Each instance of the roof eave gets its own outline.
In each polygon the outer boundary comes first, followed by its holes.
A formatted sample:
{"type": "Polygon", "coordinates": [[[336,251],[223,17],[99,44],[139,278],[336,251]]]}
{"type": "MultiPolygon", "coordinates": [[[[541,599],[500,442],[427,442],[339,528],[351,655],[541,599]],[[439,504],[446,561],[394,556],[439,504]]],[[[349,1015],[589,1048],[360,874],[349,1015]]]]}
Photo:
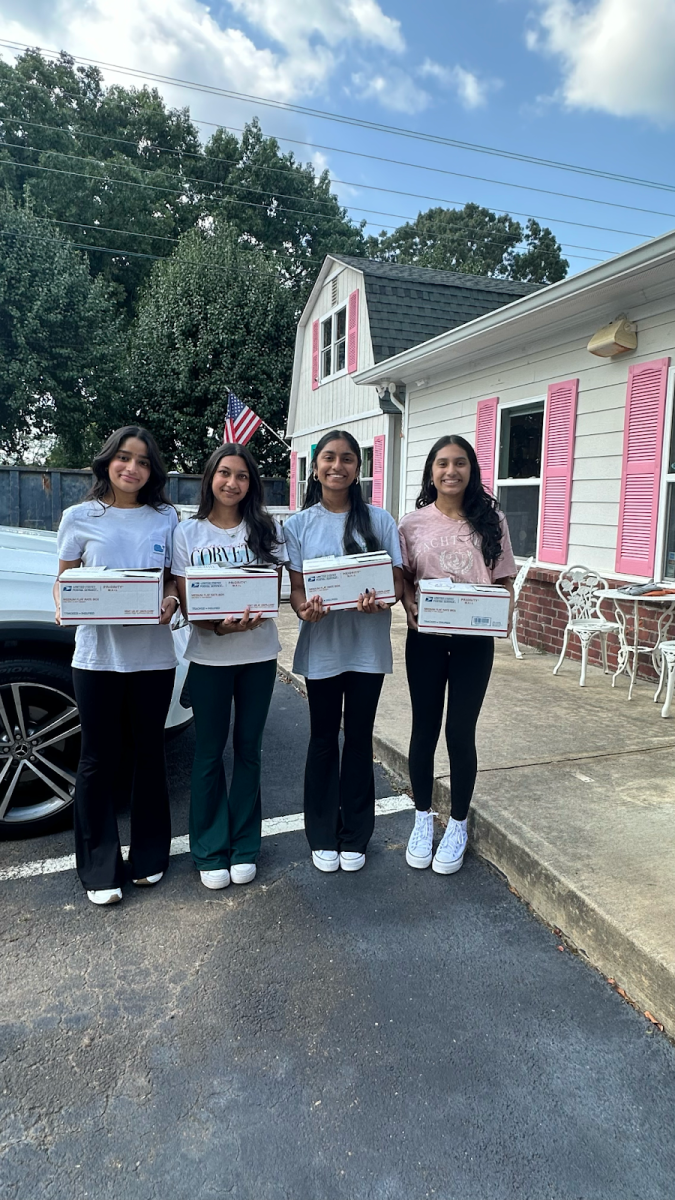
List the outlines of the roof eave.
{"type": "Polygon", "coordinates": [[[475,352],[480,352],[480,339],[485,335],[485,351],[494,347],[487,335],[501,329],[517,335],[519,323],[529,316],[548,313],[554,307],[613,282],[628,278],[649,266],[655,266],[675,259],[675,231],[672,231],[567,279],[551,285],[529,296],[520,298],[489,313],[409,349],[353,376],[356,385],[372,385],[389,379],[409,383],[408,372],[418,371],[428,360],[435,359],[434,368],[438,368],[453,349],[465,342],[475,341],[475,352]]]}

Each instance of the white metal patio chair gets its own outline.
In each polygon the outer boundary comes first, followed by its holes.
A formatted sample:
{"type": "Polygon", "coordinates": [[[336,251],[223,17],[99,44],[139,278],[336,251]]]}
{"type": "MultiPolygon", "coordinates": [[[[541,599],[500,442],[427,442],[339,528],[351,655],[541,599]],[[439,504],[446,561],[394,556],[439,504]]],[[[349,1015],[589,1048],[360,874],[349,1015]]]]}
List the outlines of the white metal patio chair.
{"type": "Polygon", "coordinates": [[[666,696],[661,712],[661,716],[666,719],[669,715],[675,686],[675,641],[661,641],[656,648],[656,656],[660,658],[660,675],[659,684],[654,699],[655,704],[659,699],[666,681],[666,696]]]}
{"type": "Polygon", "coordinates": [[[518,603],[520,594],[526,578],[534,560],[532,555],[522,564],[514,580],[514,606],[512,618],[512,626],[511,639],[515,657],[518,659],[523,659],[523,655],[519,647],[517,636],[517,625],[519,617],[519,612],[518,603]]]}
{"type": "Polygon", "coordinates": [[[618,631],[618,622],[607,620],[602,613],[600,607],[604,593],[608,588],[607,581],[585,566],[575,565],[562,571],[556,583],[556,590],[566,605],[568,612],[568,621],[564,632],[563,647],[553,673],[557,674],[563,662],[571,632],[580,638],[582,657],[580,686],[585,686],[589,645],[594,636],[601,636],[603,671],[608,674],[606,638],[609,633],[618,631]]]}

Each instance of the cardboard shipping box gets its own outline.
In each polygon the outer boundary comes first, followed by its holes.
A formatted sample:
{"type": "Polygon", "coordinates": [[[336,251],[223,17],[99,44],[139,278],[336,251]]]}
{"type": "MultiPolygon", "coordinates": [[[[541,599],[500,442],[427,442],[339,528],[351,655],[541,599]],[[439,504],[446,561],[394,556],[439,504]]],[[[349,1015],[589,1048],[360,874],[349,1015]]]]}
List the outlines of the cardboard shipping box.
{"type": "Polygon", "coordinates": [[[64,571],[59,580],[61,622],[62,626],[107,624],[116,625],[146,625],[159,623],[163,593],[164,573],[162,569],[129,570],[78,567],[64,571]]]}
{"type": "Polygon", "coordinates": [[[355,609],[360,595],[374,590],[378,600],[389,603],[395,602],[394,582],[391,558],[386,552],[379,551],[354,555],[338,556],[327,556],[303,561],[303,576],[307,598],[319,594],[327,607],[340,610],[355,609]]]}
{"type": "Polygon", "coordinates": [[[418,627],[420,632],[449,634],[474,635],[507,636],[510,596],[508,591],[501,587],[460,583],[455,583],[447,579],[433,580],[420,580],[418,586],[418,627]]]}
{"type": "Polygon", "coordinates": [[[241,618],[247,606],[253,615],[259,613],[265,618],[278,616],[278,570],[272,566],[227,567],[216,565],[207,566],[188,566],[185,571],[188,619],[241,618]]]}

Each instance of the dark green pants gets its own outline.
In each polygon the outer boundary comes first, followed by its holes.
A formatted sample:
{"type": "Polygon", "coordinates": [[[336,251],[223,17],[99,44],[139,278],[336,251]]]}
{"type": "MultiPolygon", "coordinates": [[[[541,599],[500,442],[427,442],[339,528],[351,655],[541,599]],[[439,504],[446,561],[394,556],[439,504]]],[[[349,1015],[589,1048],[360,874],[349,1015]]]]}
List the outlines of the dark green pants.
{"type": "Polygon", "coordinates": [[[261,805],[260,788],[262,739],[276,676],[276,659],[263,662],[230,666],[207,666],[191,662],[188,675],[189,690],[195,719],[196,749],[192,772],[191,801],[189,826],[191,854],[196,865],[201,871],[229,868],[232,863],[253,863],[257,860],[261,839],[261,805]],[[233,736],[234,766],[229,796],[226,784],[223,755],[228,736],[233,700],[235,711],[233,736]]]}

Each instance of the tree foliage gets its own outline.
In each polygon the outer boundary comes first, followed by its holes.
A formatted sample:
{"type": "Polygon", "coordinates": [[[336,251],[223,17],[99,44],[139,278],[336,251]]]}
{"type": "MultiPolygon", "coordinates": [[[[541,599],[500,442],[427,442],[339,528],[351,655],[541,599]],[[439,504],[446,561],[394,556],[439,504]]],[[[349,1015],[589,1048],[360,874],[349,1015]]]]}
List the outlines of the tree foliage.
{"type": "Polygon", "coordinates": [[[57,438],[68,465],[83,466],[92,433],[106,435],[125,405],[118,375],[124,354],[124,339],[118,314],[101,280],[92,280],[82,255],[50,223],[38,222],[28,208],[19,209],[9,197],[0,197],[0,451],[7,460],[24,459],[37,438],[57,438]]]}
{"type": "MultiPolygon", "coordinates": [[[[240,242],[236,229],[220,222],[210,231],[193,230],[184,235],[172,257],[154,265],[149,284],[143,295],[133,336],[131,358],[132,401],[135,418],[152,428],[169,463],[184,471],[200,471],[208,454],[221,443],[230,388],[277,432],[283,432],[292,368],[294,333],[298,314],[295,291],[280,275],[278,263],[269,251],[240,242]]],[[[255,434],[250,447],[265,474],[287,474],[289,451],[262,428],[255,434]]]]}
{"type": "Polygon", "coordinates": [[[554,282],[565,277],[569,264],[562,256],[560,246],[551,231],[530,218],[524,231],[521,224],[506,214],[499,215],[484,207],[470,203],[459,209],[433,208],[419,214],[415,222],[408,222],[390,234],[382,233],[366,240],[366,252],[373,258],[471,274],[543,283],[554,282]]]}

